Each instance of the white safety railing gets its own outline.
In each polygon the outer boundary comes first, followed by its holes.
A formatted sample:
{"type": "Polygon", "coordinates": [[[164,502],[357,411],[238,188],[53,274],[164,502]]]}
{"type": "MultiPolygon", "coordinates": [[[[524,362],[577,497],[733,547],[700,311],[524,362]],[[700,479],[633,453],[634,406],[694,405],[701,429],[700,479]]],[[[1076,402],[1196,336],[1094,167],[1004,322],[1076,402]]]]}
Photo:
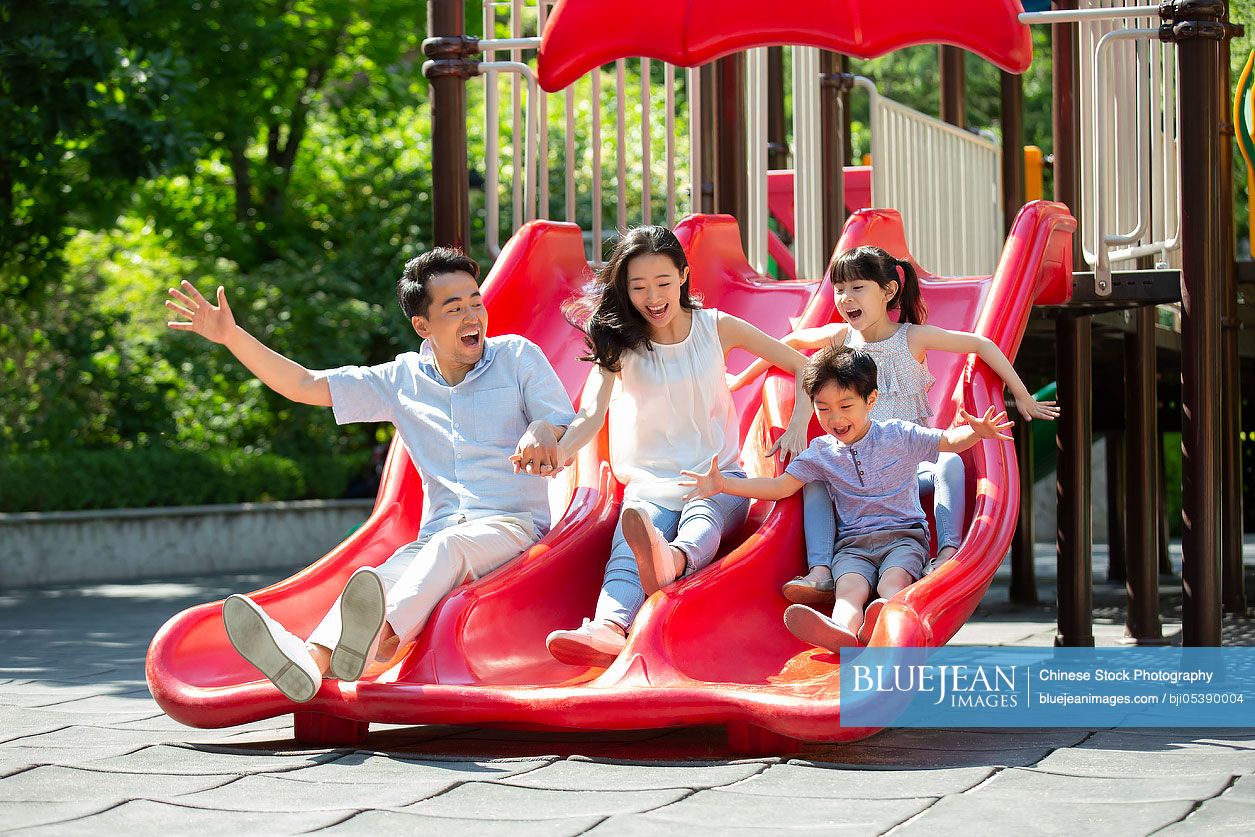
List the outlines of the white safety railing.
{"type": "Polygon", "coordinates": [[[484,38],[479,42],[486,117],[484,131],[485,235],[491,255],[499,254],[504,238],[528,221],[539,218],[577,221],[585,230],[589,261],[600,264],[606,241],[633,224],[658,222],[673,226],[680,214],[700,204],[692,191],[700,188],[700,108],[689,108],[688,103],[700,101],[698,70],[684,70],[680,86],[674,66],[663,63],[661,91],[653,78],[655,61],[639,58],[639,83],[629,81],[627,59],[593,70],[582,80],[552,95],[539,88],[532,67],[552,0],[486,0],[483,5],[484,38]],[[654,142],[662,144],[661,178],[654,178],[654,142]],[[688,118],[688,143],[677,141],[677,124],[688,118]],[[549,116],[551,107],[561,107],[565,118],[556,126],[549,116]],[[551,181],[551,165],[561,169],[561,188],[551,181]],[[614,115],[602,114],[608,96],[614,115]],[[677,170],[684,170],[688,177],[677,178],[677,170]],[[509,37],[493,37],[504,29],[509,37]],[[553,206],[561,195],[561,209],[553,206]]]}
{"type": "Polygon", "coordinates": [[[1001,177],[1001,150],[998,143],[917,111],[882,96],[870,80],[859,76],[855,84],[871,96],[872,206],[898,209],[915,259],[932,273],[949,276],[991,275],[995,270],[1003,248],[1003,219],[1001,177]]]}
{"type": "Polygon", "coordinates": [[[1111,0],[1082,0],[1080,10],[1021,15],[1023,23],[1077,23],[1079,32],[1082,183],[1080,217],[1084,257],[1095,272],[1095,291],[1104,297],[1112,292],[1111,273],[1113,266],[1135,266],[1135,260],[1152,257],[1160,267],[1180,267],[1180,162],[1178,89],[1179,75],[1175,45],[1158,40],[1160,20],[1158,3],[1132,5],[1111,0]]]}

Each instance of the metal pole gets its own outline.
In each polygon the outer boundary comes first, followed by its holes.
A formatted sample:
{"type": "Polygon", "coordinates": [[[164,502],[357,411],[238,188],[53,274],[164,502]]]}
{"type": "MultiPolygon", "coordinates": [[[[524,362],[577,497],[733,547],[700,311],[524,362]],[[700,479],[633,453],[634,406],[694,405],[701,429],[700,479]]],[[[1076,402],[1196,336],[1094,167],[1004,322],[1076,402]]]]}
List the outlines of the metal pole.
{"type": "Polygon", "coordinates": [[[1107,582],[1121,584],[1126,583],[1127,541],[1126,487],[1125,478],[1126,474],[1127,442],[1125,432],[1113,431],[1105,434],[1106,450],[1108,549],[1107,582]]]}
{"type": "Polygon", "coordinates": [[[1021,488],[1019,496],[1019,518],[1012,546],[1009,598],[1012,602],[1022,605],[1037,605],[1038,599],[1035,571],[1035,538],[1033,510],[1033,444],[1030,426],[1021,419],[1014,434],[1019,480],[1021,488]]]}
{"type": "Polygon", "coordinates": [[[748,247],[748,200],[746,178],[748,161],[746,145],[745,78],[745,53],[741,52],[716,60],[716,72],[719,78],[718,95],[718,158],[716,166],[715,200],[717,212],[731,215],[739,221],[743,247],[748,247]]]}
{"type": "Polygon", "coordinates": [[[844,145],[846,124],[845,109],[848,98],[845,86],[837,82],[834,76],[847,70],[848,58],[833,52],[820,51],[820,73],[823,80],[820,93],[821,147],[823,191],[822,198],[822,247],[825,258],[829,258],[835,249],[846,219],[846,210],[844,192],[844,169],[848,151],[844,145]]]}
{"type": "Polygon", "coordinates": [[[1158,567],[1161,509],[1159,505],[1159,471],[1161,442],[1158,430],[1157,367],[1155,343],[1155,309],[1149,305],[1133,310],[1136,330],[1124,338],[1126,439],[1127,533],[1126,589],[1127,593],[1126,634],[1140,645],[1164,645],[1159,609],[1159,584],[1158,567]]]}
{"type": "MultiPolygon", "coordinates": [[[[1238,352],[1238,322],[1235,256],[1235,222],[1233,210],[1233,178],[1223,175],[1217,178],[1220,191],[1222,250],[1222,368],[1221,404],[1223,429],[1222,552],[1222,600],[1224,612],[1245,615],[1247,610],[1243,557],[1243,538],[1241,412],[1240,362],[1238,352]]],[[[1235,126],[1231,122],[1231,110],[1224,108],[1220,144],[1220,173],[1232,172],[1233,167],[1232,144],[1235,126]]],[[[1222,105],[1232,101],[1229,41],[1221,43],[1220,67],[1221,75],[1220,101],[1222,105]]]]}
{"type": "Polygon", "coordinates": [[[466,97],[465,81],[475,72],[474,63],[467,58],[474,53],[465,36],[464,0],[433,0],[428,5],[428,38],[424,43],[424,52],[429,59],[422,68],[431,86],[432,138],[433,244],[467,250],[470,238],[469,197],[469,175],[467,153],[466,97]]]}
{"type": "Polygon", "coordinates": [[[716,119],[719,82],[716,64],[706,64],[696,69],[700,76],[700,136],[701,170],[702,178],[694,211],[708,214],[716,212],[715,193],[716,195],[717,163],[719,156],[716,119]]]}
{"type": "MultiPolygon", "coordinates": [[[[1033,450],[1031,425],[1021,420],[1014,437],[1020,487],[1019,513],[1016,532],[1012,543],[1011,572],[1009,595],[1012,602],[1023,605],[1033,605],[1038,603],[1035,573],[1035,531],[1033,515],[1033,450]]],[[[1023,92],[1021,76],[1003,71],[1001,77],[1002,156],[1001,160],[1004,216],[1004,233],[1008,235],[1025,199],[1025,173],[1023,152],[1023,92]]]]}
{"type": "Polygon", "coordinates": [[[768,165],[770,170],[782,170],[790,168],[784,102],[784,94],[783,47],[768,47],[767,73],[768,85],[768,165]]]}
{"type": "Polygon", "coordinates": [[[965,51],[961,48],[948,45],[940,45],[939,51],[940,87],[941,94],[940,105],[941,120],[960,127],[965,127],[965,51]]]}
{"type": "MultiPolygon", "coordinates": [[[[1062,315],[1056,323],[1058,398],[1064,410],[1057,426],[1058,465],[1056,487],[1057,517],[1057,569],[1058,631],[1054,644],[1064,646],[1092,646],[1092,537],[1090,499],[1092,389],[1091,384],[1091,323],[1089,317],[1062,315]]],[[[1080,151],[1077,85],[1079,74],[1076,24],[1052,25],[1054,113],[1055,199],[1068,205],[1074,216],[1080,217],[1080,151]]],[[[1075,263],[1083,264],[1081,230],[1073,238],[1075,263]]],[[[1054,9],[1076,9],[1076,0],[1055,0],[1054,9]]]]}
{"type": "MultiPolygon", "coordinates": [[[[1222,368],[1220,324],[1224,262],[1233,260],[1231,254],[1223,252],[1222,218],[1232,207],[1221,207],[1217,176],[1230,177],[1230,172],[1220,170],[1220,43],[1185,31],[1177,46],[1182,88],[1191,92],[1180,100],[1182,178],[1182,306],[1183,592],[1183,641],[1186,646],[1219,646],[1221,635],[1220,585],[1222,474],[1221,458],[1223,426],[1219,401],[1213,387],[1215,373],[1222,368]]],[[[1199,22],[1178,22],[1177,31],[1199,22]]]]}

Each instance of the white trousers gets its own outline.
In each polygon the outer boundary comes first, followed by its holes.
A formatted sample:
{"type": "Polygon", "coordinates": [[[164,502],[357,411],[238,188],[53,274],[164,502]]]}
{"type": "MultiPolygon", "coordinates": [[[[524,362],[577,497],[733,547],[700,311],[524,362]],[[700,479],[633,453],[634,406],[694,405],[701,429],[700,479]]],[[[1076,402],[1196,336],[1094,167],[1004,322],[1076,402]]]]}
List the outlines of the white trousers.
{"type": "MultiPolygon", "coordinates": [[[[386,618],[403,645],[413,640],[424,626],[431,612],[448,593],[468,579],[477,579],[501,566],[537,542],[538,536],[529,514],[492,516],[461,523],[429,535],[420,535],[419,539],[400,548],[386,561],[376,568],[385,587],[386,618]]],[[[340,634],[340,603],[338,598],[307,641],[330,649],[336,648],[340,634]]]]}

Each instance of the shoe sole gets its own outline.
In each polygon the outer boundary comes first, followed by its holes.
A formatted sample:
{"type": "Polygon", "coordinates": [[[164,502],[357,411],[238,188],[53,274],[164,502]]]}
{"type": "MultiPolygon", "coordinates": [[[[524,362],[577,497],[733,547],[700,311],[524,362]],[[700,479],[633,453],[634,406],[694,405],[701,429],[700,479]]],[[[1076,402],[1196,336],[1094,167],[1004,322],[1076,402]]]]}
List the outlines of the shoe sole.
{"type": "Polygon", "coordinates": [[[581,641],[565,637],[557,637],[547,641],[546,646],[552,656],[560,662],[571,665],[579,665],[602,668],[608,668],[614,661],[618,655],[596,649],[581,641]]]}
{"type": "Polygon", "coordinates": [[[788,601],[800,604],[831,604],[835,602],[835,595],[833,590],[822,590],[810,584],[794,582],[790,581],[782,587],[782,593],[788,601]]]}
{"type": "Polygon", "coordinates": [[[880,615],[886,603],[884,599],[878,599],[869,604],[864,617],[864,621],[858,633],[858,640],[863,646],[868,644],[873,633],[880,615]]]}
{"type": "Polygon", "coordinates": [[[817,611],[804,606],[794,605],[787,609],[784,617],[785,625],[793,635],[805,642],[835,652],[844,647],[853,647],[858,645],[857,637],[849,631],[836,625],[817,611]]]}
{"type": "Polygon", "coordinates": [[[637,509],[629,509],[624,511],[622,519],[622,530],[624,538],[635,559],[642,587],[647,597],[667,585],[660,583],[663,576],[662,568],[656,565],[660,557],[655,549],[649,530],[652,525],[637,509]]]}
{"type": "Polygon", "coordinates": [[[240,655],[256,668],[290,700],[301,703],[311,700],[317,692],[318,686],[301,667],[284,654],[272,636],[263,616],[243,597],[233,596],[227,599],[223,606],[223,622],[232,645],[240,655]]]}
{"type": "Polygon", "coordinates": [[[385,616],[385,595],[379,577],[371,572],[357,572],[349,580],[340,596],[341,636],[331,655],[329,666],[329,674],[338,680],[351,682],[359,679],[366,667],[367,657],[382,626],[385,616]]]}

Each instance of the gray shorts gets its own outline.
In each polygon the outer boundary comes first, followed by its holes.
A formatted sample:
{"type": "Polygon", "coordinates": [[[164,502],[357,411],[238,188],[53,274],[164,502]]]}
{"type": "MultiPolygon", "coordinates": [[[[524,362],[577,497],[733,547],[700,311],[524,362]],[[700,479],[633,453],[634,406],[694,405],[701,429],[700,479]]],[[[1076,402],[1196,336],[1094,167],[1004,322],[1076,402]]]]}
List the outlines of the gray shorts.
{"type": "Polygon", "coordinates": [[[905,570],[915,581],[921,578],[929,553],[929,532],[923,527],[906,528],[841,537],[836,542],[832,566],[833,579],[838,579],[845,574],[852,573],[862,576],[874,590],[879,576],[889,569],[898,568],[905,570]]]}

